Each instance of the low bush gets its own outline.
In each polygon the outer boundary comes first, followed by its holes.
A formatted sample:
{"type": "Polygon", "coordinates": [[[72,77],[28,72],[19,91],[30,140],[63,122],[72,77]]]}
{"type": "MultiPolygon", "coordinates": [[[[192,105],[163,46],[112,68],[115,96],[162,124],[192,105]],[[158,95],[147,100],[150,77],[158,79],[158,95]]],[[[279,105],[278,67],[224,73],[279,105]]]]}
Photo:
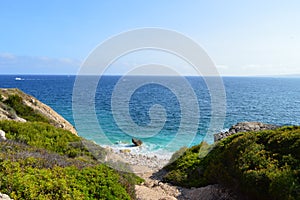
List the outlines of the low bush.
{"type": "Polygon", "coordinates": [[[16,199],[74,199],[130,199],[130,196],[120,182],[120,177],[118,173],[104,165],[100,164],[92,167],[87,167],[80,170],[75,167],[55,167],[51,169],[39,169],[29,166],[25,167],[21,167],[19,163],[6,160],[1,162],[0,169],[0,187],[2,192],[9,194],[11,198],[16,199]]]}
{"type": "Polygon", "coordinates": [[[27,120],[28,121],[36,121],[49,123],[49,119],[45,117],[41,114],[37,112],[32,108],[24,104],[22,99],[20,96],[16,95],[11,95],[3,102],[7,105],[14,109],[17,115],[27,120]]]}
{"type": "Polygon", "coordinates": [[[45,149],[51,151],[56,152],[62,155],[67,155],[70,157],[74,157],[78,156],[85,155],[91,156],[89,151],[84,147],[81,142],[81,138],[63,129],[54,127],[54,126],[45,123],[39,122],[31,122],[23,123],[12,121],[0,121],[0,129],[6,132],[6,138],[30,145],[36,147],[45,149]]]}
{"type": "Polygon", "coordinates": [[[177,185],[188,187],[195,187],[204,186],[217,183],[232,188],[237,188],[237,191],[241,192],[253,199],[297,199],[300,195],[300,127],[292,126],[294,127],[284,127],[276,130],[268,131],[240,133],[236,134],[224,139],[216,144],[214,148],[204,157],[199,156],[202,144],[193,147],[189,149],[176,161],[165,167],[168,172],[164,178],[167,181],[177,185]]]}
{"type": "MultiPolygon", "coordinates": [[[[84,146],[93,144],[67,131],[42,122],[28,122],[24,123],[12,121],[0,121],[0,129],[6,131],[7,141],[0,141],[0,191],[7,194],[14,199],[135,199],[135,193],[134,186],[144,180],[131,173],[126,173],[117,171],[105,165],[98,162],[95,158],[84,146]]],[[[97,156],[103,156],[104,149],[94,144],[93,149],[97,156]]]]}

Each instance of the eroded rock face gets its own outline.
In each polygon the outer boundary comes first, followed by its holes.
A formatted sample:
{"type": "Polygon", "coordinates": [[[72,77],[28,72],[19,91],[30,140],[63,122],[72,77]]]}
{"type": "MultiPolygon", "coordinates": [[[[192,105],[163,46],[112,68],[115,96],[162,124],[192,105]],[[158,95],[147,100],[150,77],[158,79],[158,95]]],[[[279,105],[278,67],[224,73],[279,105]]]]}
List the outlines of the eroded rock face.
{"type": "Polygon", "coordinates": [[[219,133],[218,134],[214,134],[214,140],[215,142],[227,137],[233,134],[240,132],[260,131],[263,130],[273,130],[277,128],[279,128],[279,126],[274,125],[270,124],[266,124],[259,122],[240,122],[230,128],[228,131],[219,133]]]}
{"type": "MultiPolygon", "coordinates": [[[[23,101],[24,104],[30,107],[50,120],[50,124],[54,125],[55,127],[62,128],[69,131],[77,136],[77,132],[73,126],[66,120],[60,115],[51,108],[48,106],[44,104],[35,98],[25,93],[18,89],[0,89],[0,94],[2,99],[4,100],[8,98],[8,96],[13,95],[17,95],[21,97],[23,101]]],[[[11,120],[23,122],[26,122],[26,120],[18,116],[13,112],[9,110],[10,109],[6,107],[6,105],[1,102],[0,103],[0,120],[11,120]]]]}

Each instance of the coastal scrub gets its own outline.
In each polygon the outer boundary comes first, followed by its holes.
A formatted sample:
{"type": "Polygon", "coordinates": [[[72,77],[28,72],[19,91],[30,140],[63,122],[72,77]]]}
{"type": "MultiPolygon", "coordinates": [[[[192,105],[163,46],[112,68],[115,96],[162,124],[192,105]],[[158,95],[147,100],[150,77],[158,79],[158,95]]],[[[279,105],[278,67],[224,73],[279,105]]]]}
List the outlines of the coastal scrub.
{"type": "MultiPolygon", "coordinates": [[[[87,141],[75,135],[70,132],[43,122],[19,122],[3,120],[0,123],[0,129],[6,132],[7,141],[0,141],[0,191],[7,194],[14,199],[135,199],[135,194],[134,185],[140,183],[142,179],[133,174],[129,173],[120,172],[98,162],[96,158],[90,153],[82,143],[87,141]]],[[[105,150],[98,145],[97,154],[101,156],[105,155],[105,150]]]]}
{"type": "Polygon", "coordinates": [[[188,149],[185,153],[174,162],[164,168],[169,172],[165,175],[164,180],[173,184],[186,187],[197,187],[206,186],[212,184],[219,184],[235,190],[251,199],[287,199],[294,200],[299,199],[300,193],[300,126],[289,126],[273,130],[255,132],[237,133],[216,143],[212,150],[204,157],[200,156],[203,143],[188,149]]]}

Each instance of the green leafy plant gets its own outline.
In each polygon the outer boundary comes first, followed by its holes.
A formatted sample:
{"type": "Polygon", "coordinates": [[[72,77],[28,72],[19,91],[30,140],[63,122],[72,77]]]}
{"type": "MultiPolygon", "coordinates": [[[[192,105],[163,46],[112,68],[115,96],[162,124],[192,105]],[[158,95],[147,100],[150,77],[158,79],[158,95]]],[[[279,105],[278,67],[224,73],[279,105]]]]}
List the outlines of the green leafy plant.
{"type": "Polygon", "coordinates": [[[90,154],[84,146],[85,145],[81,145],[81,138],[67,131],[42,122],[31,122],[23,123],[12,121],[0,121],[0,128],[6,132],[6,137],[9,139],[24,143],[36,147],[41,148],[62,154],[67,155],[70,157],[75,157],[81,155],[88,155],[90,154]]]}
{"type": "Polygon", "coordinates": [[[21,167],[18,162],[2,161],[0,175],[1,184],[0,184],[2,192],[10,194],[11,198],[18,199],[130,199],[130,197],[126,190],[120,182],[120,175],[113,170],[104,165],[100,164],[92,167],[87,167],[80,170],[74,167],[55,167],[51,169],[41,169],[30,167],[32,166],[21,167]]]}
{"type": "Polygon", "coordinates": [[[294,126],[290,126],[271,131],[251,132],[235,134],[218,142],[206,156],[199,156],[202,144],[193,147],[189,149],[180,157],[176,161],[165,167],[168,172],[164,178],[167,181],[180,186],[193,187],[205,186],[209,184],[214,184],[218,183],[230,188],[237,188],[237,191],[243,193],[253,199],[297,199],[300,195],[300,127],[294,126]]]}

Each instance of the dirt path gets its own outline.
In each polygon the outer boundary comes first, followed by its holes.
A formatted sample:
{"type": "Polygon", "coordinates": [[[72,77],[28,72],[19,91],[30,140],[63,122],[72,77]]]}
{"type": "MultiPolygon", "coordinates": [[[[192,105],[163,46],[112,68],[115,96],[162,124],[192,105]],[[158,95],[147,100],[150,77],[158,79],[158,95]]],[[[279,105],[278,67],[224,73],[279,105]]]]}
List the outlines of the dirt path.
{"type": "Polygon", "coordinates": [[[161,170],[157,170],[150,172],[142,173],[143,170],[150,170],[145,168],[145,166],[141,167],[142,166],[136,166],[135,169],[136,174],[143,178],[144,178],[145,182],[143,184],[135,186],[136,194],[138,200],[237,200],[238,198],[231,192],[224,188],[219,185],[209,185],[205,187],[187,189],[189,188],[183,188],[171,185],[170,184],[161,182],[162,178],[166,171],[161,170]]]}
{"type": "Polygon", "coordinates": [[[181,197],[181,192],[179,187],[173,186],[167,183],[165,183],[161,182],[162,176],[163,176],[163,172],[156,173],[158,172],[158,170],[154,171],[149,171],[149,168],[144,170],[149,172],[143,173],[141,173],[142,168],[147,168],[145,167],[135,167],[140,169],[140,172],[136,174],[138,175],[144,179],[145,181],[144,183],[140,185],[136,185],[135,187],[137,198],[139,200],[174,200],[179,199],[180,195],[181,197]]]}
{"type": "Polygon", "coordinates": [[[128,164],[133,172],[144,179],[145,181],[144,183],[135,186],[136,195],[138,200],[199,200],[236,200],[230,192],[224,188],[218,185],[211,185],[204,187],[187,189],[189,188],[183,188],[171,185],[168,183],[163,183],[162,178],[166,172],[162,168],[168,163],[168,159],[161,159],[156,156],[150,156],[138,154],[132,154],[127,151],[122,152],[118,151],[117,152],[113,152],[107,156],[106,160],[110,160],[114,161],[119,160],[128,164]]]}

